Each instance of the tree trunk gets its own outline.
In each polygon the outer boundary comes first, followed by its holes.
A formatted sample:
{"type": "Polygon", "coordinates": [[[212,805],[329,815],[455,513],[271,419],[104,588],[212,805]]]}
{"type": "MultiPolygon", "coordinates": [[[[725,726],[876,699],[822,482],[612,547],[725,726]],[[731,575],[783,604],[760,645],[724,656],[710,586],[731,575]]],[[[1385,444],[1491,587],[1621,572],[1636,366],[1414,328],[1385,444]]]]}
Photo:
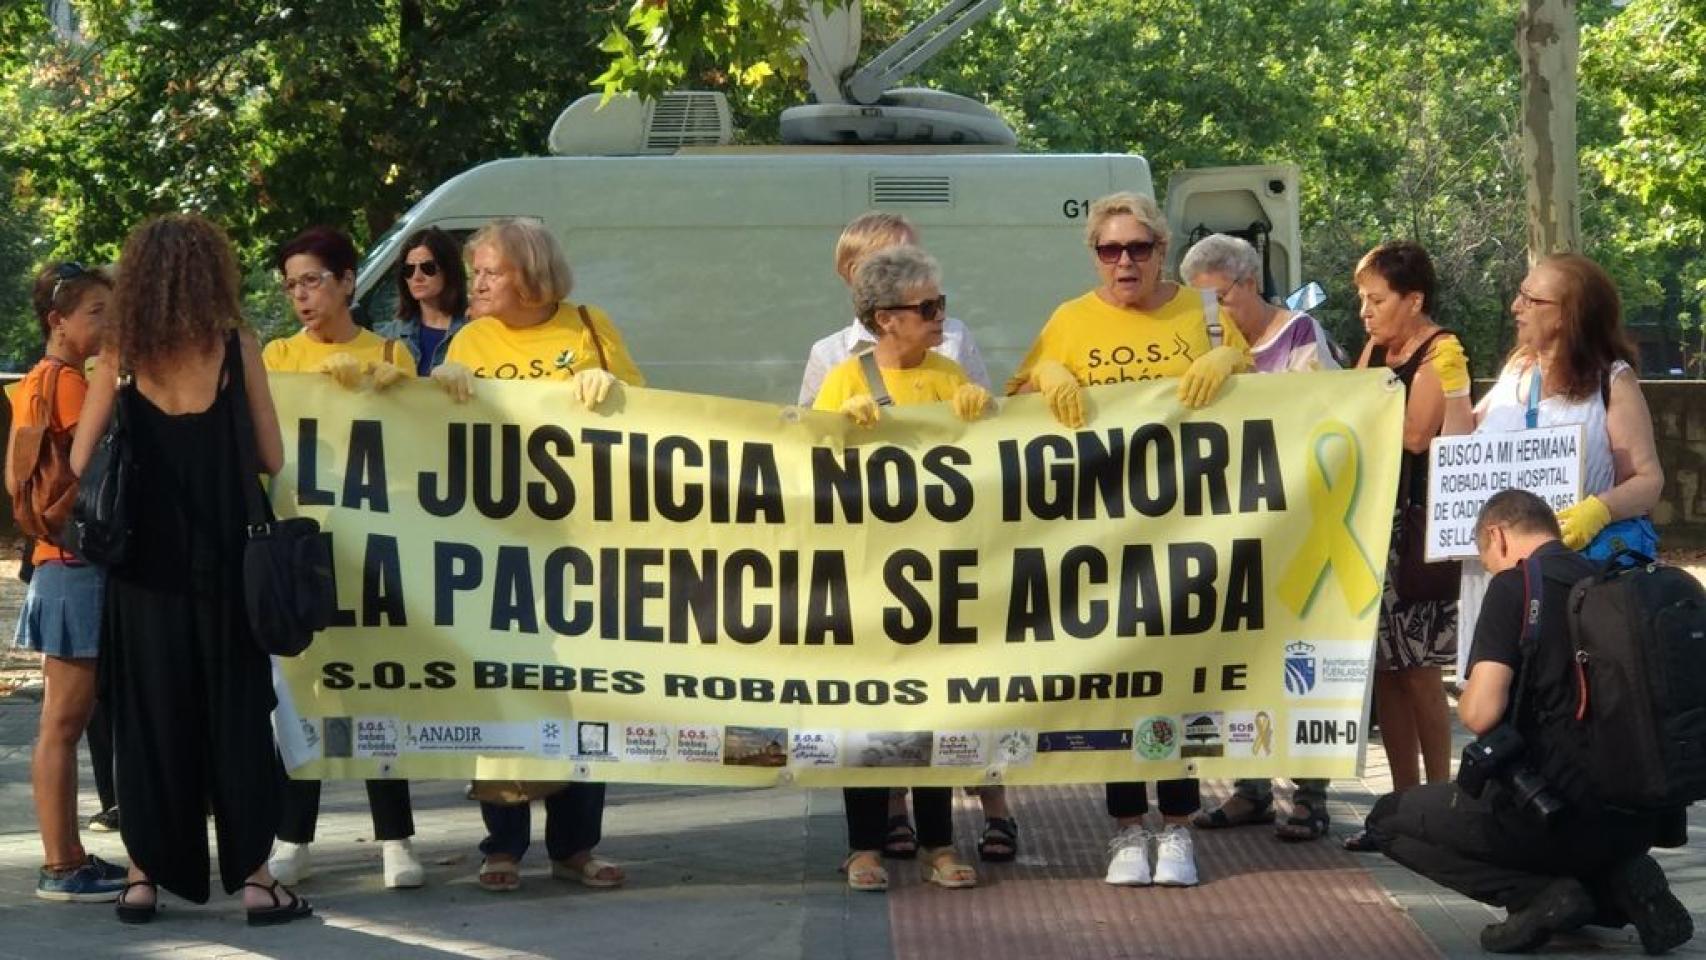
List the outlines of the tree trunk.
{"type": "Polygon", "coordinates": [[[1580,250],[1579,187],[1576,124],[1577,74],[1579,39],[1575,0],[1522,0],[1516,38],[1522,81],[1521,128],[1526,179],[1529,253],[1531,262],[1549,253],[1580,250]]]}

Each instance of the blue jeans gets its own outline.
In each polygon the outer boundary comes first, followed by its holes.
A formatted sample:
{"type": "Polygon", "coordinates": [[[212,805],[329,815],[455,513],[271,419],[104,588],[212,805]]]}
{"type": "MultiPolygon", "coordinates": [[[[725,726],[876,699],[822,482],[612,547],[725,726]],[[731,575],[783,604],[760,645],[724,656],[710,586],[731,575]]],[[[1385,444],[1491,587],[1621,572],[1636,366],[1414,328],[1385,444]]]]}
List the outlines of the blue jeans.
{"type": "MultiPolygon", "coordinates": [[[[605,793],[605,783],[574,782],[542,801],[546,814],[546,844],[549,858],[555,861],[592,849],[600,842],[605,793]]],[[[530,804],[503,805],[481,802],[481,812],[488,834],[478,847],[483,855],[501,854],[519,862],[530,845],[530,804]]]]}

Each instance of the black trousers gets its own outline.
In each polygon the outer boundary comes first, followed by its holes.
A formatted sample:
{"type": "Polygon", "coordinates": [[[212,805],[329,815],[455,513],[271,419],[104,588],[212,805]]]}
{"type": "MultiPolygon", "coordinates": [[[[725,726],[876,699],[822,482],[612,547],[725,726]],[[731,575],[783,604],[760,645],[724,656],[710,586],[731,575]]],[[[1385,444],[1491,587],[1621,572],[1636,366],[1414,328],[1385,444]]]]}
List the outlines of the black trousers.
{"type": "MultiPolygon", "coordinates": [[[[366,785],[376,841],[408,839],[415,833],[408,780],[367,780],[366,785]]],[[[278,831],[278,839],[292,843],[309,843],[314,840],[321,793],[321,780],[288,780],[283,799],[283,811],[278,831]]]]}
{"type": "MultiPolygon", "coordinates": [[[[1194,778],[1157,781],[1156,786],[1157,804],[1162,815],[1177,817],[1192,814],[1200,808],[1200,781],[1194,778]]],[[[1127,818],[1140,816],[1148,812],[1149,806],[1146,783],[1141,782],[1117,782],[1105,784],[1107,813],[1114,818],[1127,818]]]]}
{"type": "Polygon", "coordinates": [[[1608,812],[1565,812],[1550,830],[1531,812],[1513,807],[1509,794],[1498,784],[1489,785],[1481,798],[1472,798],[1453,783],[1424,784],[1379,798],[1367,819],[1368,834],[1387,856],[1413,871],[1480,902],[1520,911],[1551,883],[1561,877],[1576,877],[1592,892],[1611,866],[1646,852],[1659,834],[1660,818],[1608,812]]]}
{"type": "MultiPolygon", "coordinates": [[[[605,804],[606,784],[576,781],[542,800],[546,813],[545,838],[549,859],[561,860],[596,847],[601,840],[602,817],[605,804]]],[[[483,855],[502,854],[519,862],[531,843],[531,804],[502,805],[481,802],[481,812],[488,834],[478,847],[483,855]]]]}
{"type": "MultiPolygon", "coordinates": [[[[847,820],[849,848],[855,850],[881,850],[888,832],[890,789],[885,787],[872,788],[844,788],[844,806],[847,820]]],[[[952,788],[916,787],[911,789],[918,844],[923,847],[941,847],[952,845],[952,788]]]]}
{"type": "Polygon", "coordinates": [[[105,704],[98,698],[86,730],[86,735],[97,793],[102,812],[109,810],[117,805],[115,782],[115,774],[112,725],[105,704]]]}

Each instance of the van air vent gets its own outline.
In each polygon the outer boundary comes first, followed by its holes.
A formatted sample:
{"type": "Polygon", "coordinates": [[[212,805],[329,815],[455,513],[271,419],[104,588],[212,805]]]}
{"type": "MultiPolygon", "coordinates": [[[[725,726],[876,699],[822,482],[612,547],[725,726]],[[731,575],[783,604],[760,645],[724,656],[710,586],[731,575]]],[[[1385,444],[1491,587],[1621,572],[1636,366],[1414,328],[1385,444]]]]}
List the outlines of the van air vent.
{"type": "Polygon", "coordinates": [[[953,201],[951,176],[928,176],[891,175],[873,174],[870,179],[870,205],[875,206],[902,204],[914,204],[951,205],[953,201]]]}
{"type": "Polygon", "coordinates": [[[653,104],[646,132],[646,146],[648,150],[663,150],[695,146],[715,146],[727,143],[730,138],[731,124],[726,101],[716,93],[673,91],[664,94],[653,104]]]}

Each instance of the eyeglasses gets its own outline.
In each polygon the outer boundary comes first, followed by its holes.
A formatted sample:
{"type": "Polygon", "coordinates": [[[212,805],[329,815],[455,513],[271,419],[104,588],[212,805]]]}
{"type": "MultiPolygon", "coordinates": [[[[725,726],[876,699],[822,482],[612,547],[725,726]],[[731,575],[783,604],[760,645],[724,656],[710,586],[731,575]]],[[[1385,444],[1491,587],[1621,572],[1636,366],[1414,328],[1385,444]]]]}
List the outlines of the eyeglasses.
{"type": "Polygon", "coordinates": [[[946,295],[941,295],[933,299],[926,300],[911,304],[899,304],[875,307],[876,311],[890,310],[895,311],[916,311],[925,322],[934,322],[939,315],[945,315],[947,299],[946,295]]]}
{"type": "Polygon", "coordinates": [[[294,296],[299,288],[305,292],[312,292],[319,289],[327,280],[337,276],[331,271],[323,269],[306,273],[284,280],[283,287],[287,295],[294,296]]]}
{"type": "Polygon", "coordinates": [[[58,265],[54,270],[55,282],[50,293],[49,303],[56,303],[62,289],[67,282],[85,274],[88,272],[83,265],[75,261],[67,261],[58,265]]]}
{"type": "Polygon", "coordinates": [[[1535,297],[1519,287],[1516,298],[1519,303],[1523,303],[1531,306],[1538,305],[1555,305],[1559,301],[1552,299],[1546,299],[1535,297]]]}
{"type": "Polygon", "coordinates": [[[418,263],[404,263],[401,268],[401,274],[404,279],[412,279],[417,269],[426,277],[434,277],[438,275],[439,267],[436,261],[431,260],[418,263]]]}
{"type": "Polygon", "coordinates": [[[1113,265],[1119,263],[1122,252],[1134,263],[1142,263],[1149,260],[1158,244],[1154,239],[1147,241],[1136,241],[1123,244],[1115,243],[1101,243],[1094,245],[1095,254],[1103,264],[1113,265]]]}

